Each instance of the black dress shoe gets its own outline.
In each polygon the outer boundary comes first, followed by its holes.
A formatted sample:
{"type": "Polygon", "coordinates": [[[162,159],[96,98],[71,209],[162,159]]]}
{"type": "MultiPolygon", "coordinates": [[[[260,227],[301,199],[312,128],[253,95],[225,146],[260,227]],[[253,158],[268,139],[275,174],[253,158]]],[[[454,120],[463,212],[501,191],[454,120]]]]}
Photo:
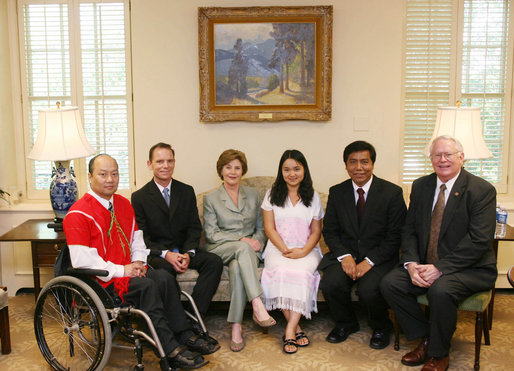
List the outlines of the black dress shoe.
{"type": "Polygon", "coordinates": [[[204,332],[199,323],[196,322],[191,325],[191,329],[193,330],[193,333],[199,335],[204,339],[215,346],[219,344],[217,340],[211,336],[210,336],[208,332],[204,332]]]}
{"type": "Polygon", "coordinates": [[[351,334],[359,331],[360,328],[359,325],[352,325],[354,326],[340,327],[336,327],[330,332],[326,338],[326,341],[332,343],[339,343],[345,341],[348,337],[351,334]]]}
{"type": "Polygon", "coordinates": [[[220,345],[216,341],[215,343],[205,340],[202,336],[198,335],[194,335],[187,340],[186,344],[188,348],[195,352],[197,352],[203,355],[211,354],[215,352],[220,349],[220,345]]]}
{"type": "Polygon", "coordinates": [[[186,346],[180,345],[167,355],[169,366],[175,369],[196,369],[206,365],[210,362],[204,359],[203,356],[195,352],[190,351],[186,346]]]}
{"type": "Polygon", "coordinates": [[[374,349],[383,349],[387,347],[389,345],[390,341],[390,331],[388,330],[374,330],[372,336],[370,340],[370,347],[374,349]]]}

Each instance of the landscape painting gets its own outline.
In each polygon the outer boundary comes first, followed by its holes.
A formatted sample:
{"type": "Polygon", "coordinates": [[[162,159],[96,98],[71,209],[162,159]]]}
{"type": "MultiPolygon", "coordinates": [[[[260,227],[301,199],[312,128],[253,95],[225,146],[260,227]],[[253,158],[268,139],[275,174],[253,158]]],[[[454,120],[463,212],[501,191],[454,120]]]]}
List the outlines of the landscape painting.
{"type": "Polygon", "coordinates": [[[244,24],[218,24],[214,25],[215,73],[216,105],[237,105],[271,104],[288,105],[315,104],[315,23],[246,23],[244,24]]]}
{"type": "Polygon", "coordinates": [[[233,120],[258,121],[277,121],[291,119],[326,121],[331,118],[332,6],[307,6],[303,7],[291,7],[199,8],[200,115],[201,121],[210,122],[233,120]]]}

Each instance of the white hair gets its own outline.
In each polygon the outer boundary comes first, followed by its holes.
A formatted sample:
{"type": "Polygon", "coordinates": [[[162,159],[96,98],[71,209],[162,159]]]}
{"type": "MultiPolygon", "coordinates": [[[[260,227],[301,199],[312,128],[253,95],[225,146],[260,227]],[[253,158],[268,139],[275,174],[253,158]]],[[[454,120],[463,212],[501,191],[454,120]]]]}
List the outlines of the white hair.
{"type": "Polygon", "coordinates": [[[429,153],[432,154],[432,151],[435,144],[437,142],[440,140],[446,140],[451,141],[455,143],[455,146],[458,152],[462,153],[463,152],[463,148],[462,144],[458,139],[448,135],[442,135],[435,138],[430,145],[429,149],[429,153]]]}

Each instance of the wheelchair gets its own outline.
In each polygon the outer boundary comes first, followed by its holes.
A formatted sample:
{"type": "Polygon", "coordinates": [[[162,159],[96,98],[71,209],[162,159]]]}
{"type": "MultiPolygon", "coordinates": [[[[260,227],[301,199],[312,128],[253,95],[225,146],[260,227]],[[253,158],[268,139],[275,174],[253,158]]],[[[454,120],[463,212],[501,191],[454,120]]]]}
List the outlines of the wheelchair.
{"type": "MultiPolygon", "coordinates": [[[[43,356],[50,366],[56,370],[101,370],[106,366],[113,347],[133,350],[137,360],[134,370],[144,370],[143,359],[143,346],[146,342],[158,356],[161,370],[169,371],[173,369],[169,364],[150,317],[143,311],[122,303],[120,298],[109,294],[93,277],[98,276],[107,276],[108,272],[103,270],[81,269],[71,268],[68,247],[64,246],[57,260],[55,268],[55,277],[46,284],[38,296],[34,316],[34,328],[38,346],[43,356]],[[125,339],[123,344],[113,341],[119,338],[125,339]]],[[[208,332],[192,297],[182,290],[182,295],[190,302],[194,315],[186,311],[187,316],[203,331],[202,336],[209,337],[208,332]]]]}

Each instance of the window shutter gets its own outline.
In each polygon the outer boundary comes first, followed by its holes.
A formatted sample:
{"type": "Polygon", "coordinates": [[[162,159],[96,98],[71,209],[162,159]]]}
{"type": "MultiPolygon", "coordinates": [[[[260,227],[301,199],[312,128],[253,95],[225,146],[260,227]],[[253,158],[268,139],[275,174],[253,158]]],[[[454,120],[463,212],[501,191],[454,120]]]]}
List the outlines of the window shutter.
{"type": "MultiPolygon", "coordinates": [[[[68,25],[68,4],[61,3],[59,4],[24,4],[23,9],[23,36],[25,57],[26,85],[25,89],[26,97],[24,101],[27,105],[25,110],[28,121],[28,126],[30,146],[29,151],[32,147],[37,136],[38,116],[38,110],[54,106],[58,100],[64,105],[71,105],[71,90],[70,55],[68,25]]],[[[48,189],[50,185],[52,164],[50,161],[31,161],[32,167],[29,176],[29,188],[36,189],[48,189]]]]}
{"type": "Polygon", "coordinates": [[[425,147],[432,134],[437,114],[437,107],[448,105],[451,73],[452,23],[452,1],[408,0],[407,5],[404,86],[405,95],[404,106],[404,115],[403,182],[408,183],[432,171],[431,163],[423,153],[425,147]]]}
{"type": "Polygon", "coordinates": [[[496,185],[499,191],[506,188],[506,177],[507,159],[503,154],[507,139],[504,134],[510,122],[509,104],[511,97],[507,82],[511,79],[512,62],[508,55],[509,37],[509,0],[462,0],[458,2],[460,7],[455,6],[456,0],[407,0],[405,64],[404,69],[405,92],[404,106],[403,183],[410,183],[415,179],[433,171],[430,162],[422,153],[432,134],[438,106],[455,105],[457,99],[461,99],[464,106],[478,106],[481,110],[484,137],[488,147],[494,155],[493,159],[467,161],[465,165],[466,169],[496,185]],[[452,55],[456,56],[456,66],[452,64],[452,55]],[[455,46],[451,40],[457,40],[455,46]]]}
{"type": "Polygon", "coordinates": [[[81,3],[80,8],[80,20],[83,98],[84,125],[88,140],[98,153],[106,153],[114,157],[118,162],[120,173],[119,189],[129,189],[128,119],[127,71],[126,54],[125,8],[123,3],[81,3]]]}
{"type": "MultiPolygon", "coordinates": [[[[120,189],[130,189],[129,146],[129,122],[131,115],[128,63],[128,31],[125,27],[128,23],[128,1],[64,0],[50,0],[44,1],[20,0],[20,38],[23,44],[21,49],[24,68],[22,75],[24,114],[28,140],[26,153],[30,152],[37,136],[38,110],[54,106],[58,100],[64,105],[78,105],[83,113],[86,136],[97,153],[106,153],[114,157],[118,162],[120,170],[120,189]]],[[[46,192],[49,188],[52,163],[48,161],[29,161],[27,173],[29,195],[47,197],[46,192]]]]}
{"type": "Polygon", "coordinates": [[[484,138],[494,157],[490,159],[467,161],[466,168],[470,171],[493,183],[502,183],[502,174],[504,158],[503,151],[505,145],[504,138],[504,132],[506,112],[506,98],[510,99],[510,95],[506,93],[508,33],[509,19],[509,1],[501,0],[485,0],[475,1],[465,0],[464,7],[462,45],[462,68],[461,91],[462,100],[465,105],[480,107],[482,118],[484,138]]]}

